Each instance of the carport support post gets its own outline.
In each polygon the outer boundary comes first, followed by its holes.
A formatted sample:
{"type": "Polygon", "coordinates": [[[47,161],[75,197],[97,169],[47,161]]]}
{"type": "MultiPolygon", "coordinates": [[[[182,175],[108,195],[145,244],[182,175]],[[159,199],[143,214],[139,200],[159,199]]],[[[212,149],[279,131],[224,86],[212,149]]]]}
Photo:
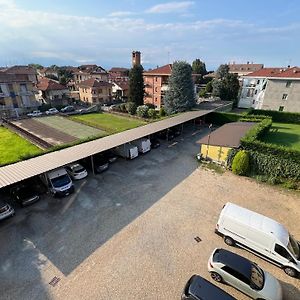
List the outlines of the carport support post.
{"type": "Polygon", "coordinates": [[[166,136],[168,142],[169,140],[169,127],[167,130],[167,135],[166,136]]]}
{"type": "Polygon", "coordinates": [[[93,155],[91,155],[91,163],[93,175],[95,175],[94,164],[93,155]]]}
{"type": "Polygon", "coordinates": [[[207,145],[206,158],[207,160],[209,149],[210,137],[211,133],[212,123],[211,125],[210,123],[209,128],[208,142],[207,145]]]}

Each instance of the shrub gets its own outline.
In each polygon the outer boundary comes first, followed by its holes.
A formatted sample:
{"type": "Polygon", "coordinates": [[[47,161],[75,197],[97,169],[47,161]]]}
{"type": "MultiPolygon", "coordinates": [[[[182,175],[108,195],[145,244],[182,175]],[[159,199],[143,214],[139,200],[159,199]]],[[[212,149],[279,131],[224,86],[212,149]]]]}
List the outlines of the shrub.
{"type": "Polygon", "coordinates": [[[138,106],[136,111],[138,116],[142,118],[147,118],[148,116],[148,111],[149,109],[147,105],[140,105],[142,106],[138,106]]]}
{"type": "Polygon", "coordinates": [[[166,112],[164,108],[165,107],[161,107],[159,111],[159,116],[162,117],[166,116],[166,112]]]}
{"type": "Polygon", "coordinates": [[[117,105],[113,107],[112,110],[113,111],[117,112],[121,112],[121,110],[120,105],[117,105]]]}
{"type": "Polygon", "coordinates": [[[150,103],[147,103],[144,105],[148,106],[149,109],[155,109],[155,105],[150,103]]]}
{"type": "Polygon", "coordinates": [[[249,171],[249,153],[244,150],[240,150],[235,156],[232,163],[232,170],[234,174],[241,175],[247,175],[249,171]]]}
{"type": "Polygon", "coordinates": [[[289,123],[294,123],[299,124],[300,122],[300,113],[284,112],[269,110],[253,110],[252,109],[251,114],[256,115],[263,115],[268,116],[272,118],[274,122],[289,123]]]}
{"type": "Polygon", "coordinates": [[[151,108],[148,110],[148,114],[149,118],[155,119],[157,115],[157,111],[155,109],[151,108]]]}
{"type": "Polygon", "coordinates": [[[285,182],[281,185],[285,188],[290,189],[297,189],[298,187],[297,182],[293,180],[289,180],[285,182]]]}
{"type": "Polygon", "coordinates": [[[231,169],[232,167],[232,163],[235,156],[239,150],[238,150],[234,148],[233,148],[231,149],[230,149],[227,156],[227,160],[226,163],[228,168],[231,169]]]}
{"type": "Polygon", "coordinates": [[[127,112],[126,105],[127,104],[124,103],[120,104],[120,109],[121,111],[126,113],[127,112]]]}
{"type": "Polygon", "coordinates": [[[136,113],[137,107],[135,103],[133,102],[127,102],[125,105],[126,109],[129,114],[134,115],[136,113]]]}

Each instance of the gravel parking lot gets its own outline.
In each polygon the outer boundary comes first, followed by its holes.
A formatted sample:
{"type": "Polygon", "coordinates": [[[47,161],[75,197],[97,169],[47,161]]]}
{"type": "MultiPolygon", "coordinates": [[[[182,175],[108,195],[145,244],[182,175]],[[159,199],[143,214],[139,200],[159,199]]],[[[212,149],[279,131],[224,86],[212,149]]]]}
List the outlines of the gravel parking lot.
{"type": "MultiPolygon", "coordinates": [[[[119,160],[105,173],[95,176],[90,175],[87,179],[76,183],[76,192],[72,196],[62,199],[53,199],[47,196],[35,205],[18,211],[16,217],[0,224],[1,260],[0,278],[1,298],[6,299],[172,299],[179,299],[184,285],[191,275],[197,273],[209,279],[207,268],[208,257],[214,248],[223,247],[249,258],[277,277],[283,285],[285,300],[300,299],[300,280],[291,278],[278,268],[241,249],[231,248],[224,244],[221,238],[213,233],[221,208],[227,201],[231,201],[274,218],[288,227],[298,240],[300,239],[299,208],[299,195],[256,183],[249,179],[235,176],[227,172],[221,175],[199,167],[193,156],[199,151],[196,142],[206,133],[207,129],[197,130],[190,128],[174,142],[165,143],[159,148],[132,161],[119,160]],[[202,239],[198,244],[194,239],[197,235],[202,239]]],[[[238,299],[249,299],[245,296],[225,285],[219,285],[238,299]]]]}

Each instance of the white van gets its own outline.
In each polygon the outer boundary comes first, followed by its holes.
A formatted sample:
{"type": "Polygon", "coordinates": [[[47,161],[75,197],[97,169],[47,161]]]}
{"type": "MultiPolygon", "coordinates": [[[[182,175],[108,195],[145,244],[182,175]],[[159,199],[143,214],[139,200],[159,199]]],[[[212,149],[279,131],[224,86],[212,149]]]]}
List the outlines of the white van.
{"type": "Polygon", "coordinates": [[[51,193],[55,196],[66,196],[74,192],[74,186],[72,181],[70,177],[65,168],[59,168],[54,170],[47,173],[46,176],[46,180],[48,184],[51,193]]]}
{"type": "Polygon", "coordinates": [[[138,155],[138,150],[137,146],[133,145],[128,143],[129,144],[124,144],[119,146],[114,149],[115,154],[116,154],[124,158],[129,159],[133,159],[137,157],[138,155]]]}
{"type": "Polygon", "coordinates": [[[283,225],[267,217],[231,203],[227,203],[223,208],[216,226],[215,232],[224,237],[224,242],[229,245],[232,246],[236,244],[282,268],[288,276],[296,277],[300,272],[300,243],[294,239],[283,225]]]}
{"type": "Polygon", "coordinates": [[[151,144],[150,139],[145,138],[141,138],[141,139],[136,140],[132,142],[132,144],[138,147],[138,152],[141,153],[145,153],[151,150],[151,144]]]}

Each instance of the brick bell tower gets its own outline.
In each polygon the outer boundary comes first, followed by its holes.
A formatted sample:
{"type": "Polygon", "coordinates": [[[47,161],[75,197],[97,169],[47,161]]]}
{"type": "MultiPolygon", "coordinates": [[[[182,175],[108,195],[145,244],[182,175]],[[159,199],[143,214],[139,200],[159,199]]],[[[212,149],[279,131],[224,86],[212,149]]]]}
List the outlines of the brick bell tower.
{"type": "Polygon", "coordinates": [[[141,64],[141,52],[137,51],[133,51],[132,54],[132,64],[133,68],[135,66],[140,66],[141,64]]]}

